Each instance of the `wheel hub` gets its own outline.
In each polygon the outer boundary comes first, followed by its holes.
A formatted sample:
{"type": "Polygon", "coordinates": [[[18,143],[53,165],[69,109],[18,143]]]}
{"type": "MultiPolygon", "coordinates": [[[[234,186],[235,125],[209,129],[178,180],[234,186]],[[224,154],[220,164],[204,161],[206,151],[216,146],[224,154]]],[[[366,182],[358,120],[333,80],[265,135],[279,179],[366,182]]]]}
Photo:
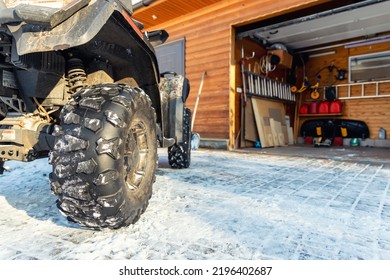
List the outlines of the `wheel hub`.
{"type": "Polygon", "coordinates": [[[146,136],[146,131],[145,127],[142,122],[139,122],[130,128],[130,131],[126,142],[124,156],[124,178],[127,185],[130,190],[137,190],[144,176],[146,167],[146,155],[148,152],[148,148],[146,136]]]}

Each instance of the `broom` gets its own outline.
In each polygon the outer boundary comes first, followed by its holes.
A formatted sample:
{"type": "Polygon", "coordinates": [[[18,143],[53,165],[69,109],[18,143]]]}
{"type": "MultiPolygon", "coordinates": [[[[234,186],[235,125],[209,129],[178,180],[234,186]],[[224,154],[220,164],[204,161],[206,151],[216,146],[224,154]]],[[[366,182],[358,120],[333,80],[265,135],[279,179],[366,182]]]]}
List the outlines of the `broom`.
{"type": "MultiPolygon", "coordinates": [[[[193,131],[193,128],[195,120],[196,114],[200,96],[202,90],[205,77],[207,73],[205,70],[202,75],[201,81],[197,96],[193,114],[192,119],[191,127],[191,131],[193,131]]],[[[200,136],[199,133],[192,133],[191,138],[191,149],[193,150],[197,150],[199,147],[200,140],[200,136]]]]}

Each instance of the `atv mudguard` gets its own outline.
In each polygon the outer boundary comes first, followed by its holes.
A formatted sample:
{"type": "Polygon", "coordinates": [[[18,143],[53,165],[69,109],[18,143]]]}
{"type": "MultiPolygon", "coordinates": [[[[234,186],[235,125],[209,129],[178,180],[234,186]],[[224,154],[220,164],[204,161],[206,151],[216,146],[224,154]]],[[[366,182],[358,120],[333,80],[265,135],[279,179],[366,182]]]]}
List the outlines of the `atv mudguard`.
{"type": "Polygon", "coordinates": [[[58,10],[45,7],[26,5],[19,5],[14,8],[4,9],[1,13],[1,18],[0,23],[5,23],[20,22],[20,24],[7,26],[15,39],[17,51],[19,55],[42,52],[61,50],[67,49],[85,44],[94,38],[115,11],[121,13],[132,27],[136,30],[142,39],[143,35],[129,17],[125,9],[118,5],[113,0],[103,1],[96,1],[87,5],[91,0],[81,0],[77,4],[66,10],[58,10]],[[13,14],[13,18],[10,17],[9,14],[13,14]]]}
{"type": "MultiPolygon", "coordinates": [[[[162,77],[159,85],[161,97],[162,107],[163,112],[169,117],[169,121],[165,122],[164,129],[168,138],[175,139],[175,142],[178,143],[183,142],[183,123],[184,105],[189,94],[190,87],[188,79],[180,75],[173,73],[165,72],[167,73],[162,73],[162,77]]],[[[167,146],[172,146],[168,144],[167,146]]]]}

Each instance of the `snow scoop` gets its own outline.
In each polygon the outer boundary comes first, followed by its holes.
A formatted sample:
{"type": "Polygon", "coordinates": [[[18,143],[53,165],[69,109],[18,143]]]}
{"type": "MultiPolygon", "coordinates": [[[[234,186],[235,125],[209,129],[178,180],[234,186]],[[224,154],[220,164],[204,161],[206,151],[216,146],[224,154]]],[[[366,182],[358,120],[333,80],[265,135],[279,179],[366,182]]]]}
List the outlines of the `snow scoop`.
{"type": "MultiPolygon", "coordinates": [[[[202,75],[201,81],[197,96],[193,114],[192,119],[191,127],[191,131],[193,131],[193,128],[195,120],[197,110],[201,93],[202,91],[203,86],[205,77],[207,73],[205,70],[202,75]]],[[[200,141],[200,137],[199,133],[196,133],[192,132],[191,137],[191,149],[193,150],[197,150],[199,147],[200,141]]]]}

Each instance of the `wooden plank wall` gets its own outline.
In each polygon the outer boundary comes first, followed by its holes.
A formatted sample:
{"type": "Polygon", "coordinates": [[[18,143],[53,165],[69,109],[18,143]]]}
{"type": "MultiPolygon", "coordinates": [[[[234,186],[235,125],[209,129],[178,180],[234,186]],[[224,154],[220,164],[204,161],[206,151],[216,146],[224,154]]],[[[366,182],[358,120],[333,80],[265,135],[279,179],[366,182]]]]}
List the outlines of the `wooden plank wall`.
{"type": "Polygon", "coordinates": [[[182,38],[186,39],[186,74],[191,83],[191,93],[187,104],[190,109],[194,108],[197,93],[203,72],[207,70],[207,73],[199,103],[195,122],[193,130],[199,133],[204,138],[230,139],[230,146],[238,132],[239,113],[236,106],[231,106],[231,94],[235,100],[239,100],[239,95],[235,90],[231,80],[235,78],[231,73],[231,66],[238,62],[231,52],[235,43],[232,31],[232,26],[268,18],[313,5],[326,2],[326,0],[286,0],[282,1],[266,0],[230,0],[220,2],[189,14],[150,28],[150,30],[159,29],[166,29],[170,35],[170,41],[182,38]]]}
{"type": "MultiPolygon", "coordinates": [[[[390,97],[384,97],[382,98],[351,99],[343,101],[343,115],[339,118],[347,119],[360,120],[366,122],[370,131],[370,138],[378,139],[378,132],[381,127],[390,132],[390,97]]],[[[307,76],[311,84],[315,83],[316,79],[315,74],[322,68],[333,64],[340,68],[348,70],[348,57],[358,55],[386,51],[390,50],[390,43],[378,44],[352,48],[347,49],[343,46],[322,51],[320,52],[335,51],[336,54],[319,57],[309,59],[306,64],[307,76]]],[[[320,86],[324,86],[328,85],[328,70],[326,69],[319,74],[321,75],[320,86]]],[[[361,86],[353,86],[351,89],[352,93],[351,96],[357,96],[361,95],[361,86]]],[[[390,84],[381,87],[381,94],[390,94],[390,84]]],[[[366,87],[367,95],[373,95],[374,91],[373,86],[366,87]]],[[[303,100],[310,100],[310,94],[308,90],[303,96],[303,100]]],[[[338,81],[334,84],[348,84],[348,73],[345,81],[338,81]]],[[[301,117],[298,123],[302,124],[306,120],[311,118],[305,117],[301,117]]],[[[347,96],[346,89],[340,90],[340,96],[347,96]]],[[[332,74],[337,75],[336,70],[332,74]]]]}

